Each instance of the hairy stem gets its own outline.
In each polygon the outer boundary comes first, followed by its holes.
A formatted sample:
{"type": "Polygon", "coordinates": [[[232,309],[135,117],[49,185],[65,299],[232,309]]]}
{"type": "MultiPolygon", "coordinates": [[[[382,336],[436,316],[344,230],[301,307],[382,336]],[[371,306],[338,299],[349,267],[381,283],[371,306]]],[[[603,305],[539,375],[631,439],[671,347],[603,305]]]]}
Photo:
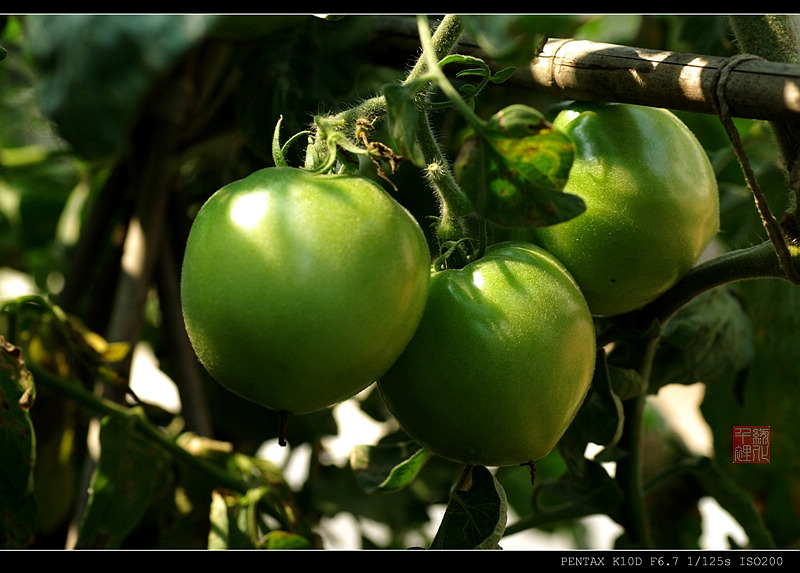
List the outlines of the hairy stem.
{"type": "MultiPolygon", "coordinates": [[[[437,61],[451,52],[456,45],[461,34],[462,28],[460,17],[456,15],[447,15],[442,20],[432,36],[432,48],[437,61]]],[[[363,101],[358,105],[338,113],[331,122],[343,125],[354,125],[356,120],[365,118],[371,121],[385,115],[387,111],[385,96],[380,95],[363,101]]],[[[423,53],[402,83],[406,85],[422,79],[428,72],[428,64],[423,53]]]]}
{"type": "Polygon", "coordinates": [[[469,235],[463,219],[473,213],[474,209],[471,202],[455,180],[450,166],[433,134],[426,114],[420,114],[418,118],[417,139],[423,154],[426,164],[425,175],[430,186],[437,196],[439,203],[439,220],[437,224],[436,234],[441,245],[450,241],[457,241],[469,235]]]}
{"type": "Polygon", "coordinates": [[[431,39],[433,56],[435,65],[432,65],[428,54],[424,54],[420,57],[403,83],[407,85],[416,81],[428,73],[430,68],[435,72],[438,68],[438,61],[451,52],[457,44],[463,29],[461,18],[457,15],[446,15],[437,27],[431,39]]]}
{"type": "MultiPolygon", "coordinates": [[[[417,138],[427,165],[426,174],[431,187],[439,199],[440,217],[437,228],[437,237],[442,244],[468,237],[469,233],[463,219],[473,213],[474,209],[470,200],[460,187],[453,176],[450,164],[444,156],[431,130],[427,114],[421,113],[418,121],[417,138]]],[[[417,20],[423,52],[420,62],[426,62],[432,77],[436,79],[438,85],[452,103],[470,123],[480,127],[480,122],[446,77],[438,65],[440,55],[427,27],[427,21],[421,17],[417,20]]],[[[454,20],[448,24],[448,35],[455,35],[456,31],[460,34],[460,25],[456,26],[458,20],[454,20]]]]}

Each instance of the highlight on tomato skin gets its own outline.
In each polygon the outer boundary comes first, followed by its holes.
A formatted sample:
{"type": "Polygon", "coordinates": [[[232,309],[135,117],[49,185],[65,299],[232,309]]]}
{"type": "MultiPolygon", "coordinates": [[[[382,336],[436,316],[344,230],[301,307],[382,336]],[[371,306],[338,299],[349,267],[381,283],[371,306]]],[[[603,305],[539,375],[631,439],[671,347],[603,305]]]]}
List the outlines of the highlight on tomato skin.
{"type": "Polygon", "coordinates": [[[299,414],[321,410],[353,396],[375,381],[394,361],[410,339],[421,318],[428,292],[430,253],[423,232],[411,214],[374,182],[357,176],[315,175],[300,169],[272,167],[220,188],[201,208],[191,228],[182,269],[181,296],[186,329],[199,360],[218,382],[237,394],[276,411],[299,414]]]}
{"type": "Polygon", "coordinates": [[[432,277],[426,312],[411,342],[398,360],[377,383],[386,406],[409,436],[441,457],[472,465],[507,466],[534,463],[551,451],[576,414],[588,391],[595,367],[596,345],[593,319],[578,286],[560,262],[547,252],[529,243],[507,242],[489,246],[484,256],[462,268],[440,271],[432,277]]]}
{"type": "Polygon", "coordinates": [[[561,260],[578,282],[594,315],[613,316],[637,309],[658,297],[691,269],[720,229],[719,194],[715,173],[706,152],[695,136],[681,120],[668,110],[627,104],[575,103],[560,112],[553,122],[554,127],[569,135],[576,144],[576,154],[564,191],[581,197],[586,203],[586,211],[573,219],[555,225],[534,229],[533,240],[561,260]]]}

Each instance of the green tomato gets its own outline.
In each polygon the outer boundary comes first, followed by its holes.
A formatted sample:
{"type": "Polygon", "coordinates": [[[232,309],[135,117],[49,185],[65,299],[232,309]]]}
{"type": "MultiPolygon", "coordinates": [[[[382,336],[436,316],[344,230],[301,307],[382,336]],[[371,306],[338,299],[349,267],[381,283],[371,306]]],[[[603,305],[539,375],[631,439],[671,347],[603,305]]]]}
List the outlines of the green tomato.
{"type": "Polygon", "coordinates": [[[266,168],[220,189],[203,206],[194,221],[187,242],[181,277],[181,296],[186,329],[199,360],[218,382],[237,394],[273,410],[296,414],[314,412],[349,398],[376,380],[397,358],[411,338],[424,310],[430,276],[430,254],[424,234],[414,218],[379,186],[366,178],[338,175],[318,176],[296,168],[266,168]]]}
{"type": "Polygon", "coordinates": [[[531,243],[505,242],[488,247],[484,256],[459,269],[446,270],[433,274],[425,314],[410,344],[388,372],[377,382],[386,406],[409,436],[439,456],[472,465],[504,466],[534,463],[550,452],[573,419],[585,397],[593,375],[596,353],[593,320],[585,301],[572,277],[553,256],[531,243]]]}
{"type": "Polygon", "coordinates": [[[719,199],[716,178],[706,153],[691,131],[673,114],[667,110],[623,104],[578,104],[560,112],[554,121],[554,127],[567,133],[576,144],[576,156],[564,190],[582,197],[587,205],[585,212],[566,222],[534,230],[535,241],[562,261],[579,284],[594,315],[612,316],[636,309],[655,299],[673,285],[693,267],[710,241],[719,231],[719,199]]]}

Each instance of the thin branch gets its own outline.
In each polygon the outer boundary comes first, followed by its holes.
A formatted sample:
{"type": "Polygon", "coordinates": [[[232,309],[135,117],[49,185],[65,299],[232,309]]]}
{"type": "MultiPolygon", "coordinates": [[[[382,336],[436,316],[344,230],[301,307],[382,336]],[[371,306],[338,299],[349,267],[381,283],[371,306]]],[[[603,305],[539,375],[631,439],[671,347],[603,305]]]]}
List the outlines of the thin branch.
{"type": "Polygon", "coordinates": [[[203,472],[212,478],[218,484],[244,494],[248,488],[248,484],[230,474],[223,469],[204,459],[194,455],[185,449],[160,429],[149,422],[135,410],[85,391],[76,380],[59,376],[34,363],[29,363],[29,367],[37,382],[54,389],[100,416],[110,416],[134,419],[136,429],[176,459],[203,472]]]}
{"type": "Polygon", "coordinates": [[[175,381],[179,390],[182,414],[186,420],[187,428],[201,436],[214,437],[214,430],[206,394],[203,386],[201,368],[186,333],[180,306],[180,264],[168,241],[163,241],[157,264],[156,280],[163,317],[163,325],[164,335],[176,364],[175,381]]]}
{"type": "Polygon", "coordinates": [[[787,278],[796,284],[800,284],[800,272],[795,266],[790,252],[779,223],[773,215],[765,195],[761,189],[756,176],[742,144],[740,135],[730,116],[727,94],[727,82],[730,76],[741,63],[759,59],[761,57],[747,54],[743,54],[737,58],[732,58],[729,63],[720,74],[715,102],[719,118],[728,136],[741,167],[747,184],[753,195],[762,223],[777,254],[783,270],[787,278]]]}

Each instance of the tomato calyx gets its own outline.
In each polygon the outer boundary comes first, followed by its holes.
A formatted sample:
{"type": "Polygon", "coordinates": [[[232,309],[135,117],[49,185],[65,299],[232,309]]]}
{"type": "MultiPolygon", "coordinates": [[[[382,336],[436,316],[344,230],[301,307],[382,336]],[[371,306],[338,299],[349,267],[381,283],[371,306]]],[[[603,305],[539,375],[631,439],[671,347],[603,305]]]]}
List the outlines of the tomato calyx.
{"type": "Polygon", "coordinates": [[[444,252],[434,261],[433,266],[434,270],[439,271],[449,269],[453,269],[462,268],[476,258],[467,253],[467,248],[474,241],[470,238],[463,238],[456,241],[451,241],[445,242],[442,246],[444,252]]]}
{"type": "Polygon", "coordinates": [[[458,239],[448,240],[444,240],[440,242],[440,255],[434,262],[432,266],[435,271],[451,269],[459,269],[464,267],[468,264],[482,258],[485,253],[487,246],[487,232],[486,221],[482,218],[478,219],[476,234],[478,238],[468,237],[462,237],[458,239]]]}

